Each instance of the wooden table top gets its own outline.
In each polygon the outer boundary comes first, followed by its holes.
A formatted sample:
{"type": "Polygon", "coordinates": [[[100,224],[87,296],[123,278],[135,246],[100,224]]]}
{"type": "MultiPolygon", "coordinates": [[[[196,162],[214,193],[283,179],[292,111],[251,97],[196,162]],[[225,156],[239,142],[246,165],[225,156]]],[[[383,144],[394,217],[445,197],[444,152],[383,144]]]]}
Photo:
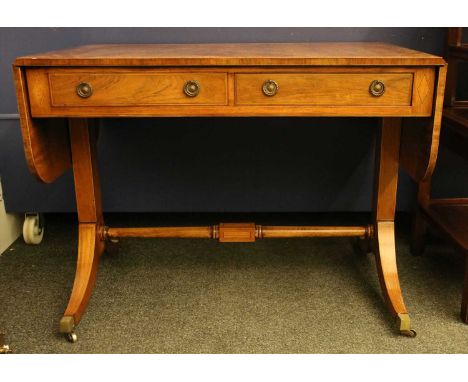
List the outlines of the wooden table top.
{"type": "Polygon", "coordinates": [[[14,65],[19,66],[266,66],[282,65],[309,66],[367,66],[384,65],[421,66],[444,65],[444,61],[441,57],[385,43],[351,42],[338,42],[334,43],[252,43],[230,44],[121,44],[89,45],[16,58],[14,65]]]}

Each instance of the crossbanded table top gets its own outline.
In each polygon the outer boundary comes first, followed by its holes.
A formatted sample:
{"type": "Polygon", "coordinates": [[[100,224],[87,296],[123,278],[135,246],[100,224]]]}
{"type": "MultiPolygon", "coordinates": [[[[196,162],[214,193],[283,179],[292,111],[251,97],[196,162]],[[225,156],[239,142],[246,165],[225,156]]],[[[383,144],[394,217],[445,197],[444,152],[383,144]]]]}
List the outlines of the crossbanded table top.
{"type": "Polygon", "coordinates": [[[118,44],[88,45],[67,49],[29,55],[17,58],[14,65],[19,66],[280,66],[284,65],[293,66],[381,66],[393,65],[404,66],[437,66],[446,64],[442,57],[385,43],[361,42],[339,42],[323,43],[243,43],[221,44],[118,44]]]}

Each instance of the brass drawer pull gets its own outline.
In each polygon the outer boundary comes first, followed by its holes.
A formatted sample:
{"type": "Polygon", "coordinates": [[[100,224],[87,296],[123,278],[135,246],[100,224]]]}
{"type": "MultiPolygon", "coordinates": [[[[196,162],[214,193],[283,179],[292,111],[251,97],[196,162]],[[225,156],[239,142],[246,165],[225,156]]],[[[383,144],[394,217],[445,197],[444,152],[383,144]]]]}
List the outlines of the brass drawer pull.
{"type": "Polygon", "coordinates": [[[383,95],[385,91],[385,85],[382,81],[376,80],[375,80],[371,82],[369,89],[370,94],[376,97],[379,97],[383,95]]]}
{"type": "Polygon", "coordinates": [[[190,80],[186,82],[183,88],[184,93],[188,96],[191,97],[195,97],[199,94],[200,90],[200,85],[197,81],[193,80],[190,80]]]}
{"type": "Polygon", "coordinates": [[[93,94],[93,90],[91,85],[89,83],[83,82],[82,81],[76,88],[77,95],[81,97],[82,98],[88,98],[93,94]]]}
{"type": "Polygon", "coordinates": [[[265,95],[270,97],[275,95],[278,91],[279,90],[279,86],[277,82],[273,80],[268,80],[263,83],[262,90],[265,95]]]}

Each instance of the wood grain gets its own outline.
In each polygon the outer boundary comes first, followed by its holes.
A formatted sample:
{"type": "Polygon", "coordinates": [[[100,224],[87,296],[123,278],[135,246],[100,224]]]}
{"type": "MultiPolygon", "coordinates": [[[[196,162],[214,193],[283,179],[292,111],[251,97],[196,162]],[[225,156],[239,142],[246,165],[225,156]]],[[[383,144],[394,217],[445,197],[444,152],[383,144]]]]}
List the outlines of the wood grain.
{"type": "Polygon", "coordinates": [[[439,67],[438,79],[436,89],[436,98],[434,102],[434,107],[432,120],[431,143],[425,146],[429,147],[427,165],[422,180],[428,179],[433,174],[437,160],[440,136],[441,123],[442,117],[445,87],[447,70],[447,65],[439,67]]]}
{"type": "Polygon", "coordinates": [[[411,95],[413,75],[409,73],[333,73],[315,74],[297,73],[293,74],[275,73],[261,73],[257,74],[236,74],[236,105],[290,105],[369,106],[383,105],[388,106],[407,106],[411,104],[411,95]],[[262,84],[268,80],[273,80],[278,83],[279,87],[278,93],[273,96],[265,96],[262,91],[262,84]],[[379,80],[385,83],[385,93],[378,97],[370,95],[369,86],[373,80],[379,80]]]}
{"type": "Polygon", "coordinates": [[[100,240],[98,230],[97,224],[93,223],[80,223],[78,235],[78,249],[77,264],[74,283],[68,304],[61,322],[68,322],[68,317],[72,317],[72,327],[65,327],[61,325],[61,332],[69,332],[73,331],[75,325],[78,325],[90,299],[95,282],[100,257],[104,250],[104,242],[100,240]]]}
{"type": "Polygon", "coordinates": [[[256,238],[256,228],[254,223],[220,223],[219,226],[218,233],[219,241],[224,243],[231,242],[254,242],[256,238]]]}
{"type": "Polygon", "coordinates": [[[407,314],[407,310],[403,300],[399,279],[396,259],[395,242],[394,221],[377,221],[375,225],[375,251],[377,268],[381,289],[390,311],[395,317],[399,314],[407,314]]]}
{"type": "Polygon", "coordinates": [[[335,43],[252,43],[230,44],[118,44],[90,45],[16,58],[15,65],[21,66],[212,66],[293,65],[304,66],[316,65],[321,66],[352,65],[443,65],[445,61],[440,57],[386,43],[358,42],[335,43]]]}
{"type": "Polygon", "coordinates": [[[15,67],[14,74],[20,122],[24,151],[29,170],[40,181],[47,183],[51,183],[55,180],[71,167],[71,158],[68,131],[68,124],[66,120],[62,119],[45,120],[43,119],[33,119],[31,115],[29,95],[26,82],[26,77],[23,69],[15,67]]]}
{"type": "Polygon", "coordinates": [[[70,136],[77,207],[79,224],[77,265],[73,287],[69,302],[61,322],[60,328],[62,332],[72,332],[80,320],[88,304],[94,285],[99,262],[99,258],[105,249],[105,243],[102,236],[103,216],[102,218],[101,195],[95,150],[95,136],[92,125],[85,119],[70,120],[70,136]]]}
{"type": "Polygon", "coordinates": [[[397,272],[394,227],[402,117],[426,117],[422,128],[415,122],[421,118],[407,118],[403,132],[401,155],[402,167],[416,180],[423,179],[426,185],[434,168],[438,145],[446,67],[443,58],[383,43],[295,43],[288,44],[100,45],[86,46],[18,58],[14,65],[26,153],[31,169],[43,179],[52,180],[66,168],[65,153],[70,150],[62,130],[37,129],[33,123],[42,119],[46,125],[54,118],[69,118],[71,147],[79,223],[79,247],[77,271],[71,298],[62,323],[65,332],[70,332],[78,322],[88,302],[95,279],[99,257],[105,246],[104,238],[133,237],[181,237],[218,238],[222,241],[252,241],[256,238],[334,236],[371,237],[373,232],[377,268],[382,290],[391,312],[400,319],[400,332],[409,333],[410,322],[403,300],[397,272]],[[104,228],[93,125],[87,119],[95,117],[133,117],[257,116],[383,117],[376,153],[376,166],[373,227],[260,226],[253,224],[222,224],[218,226],[190,227],[104,228]],[[190,100],[183,97],[181,87],[187,79],[196,79],[203,86],[200,95],[190,100]],[[278,81],[281,89],[276,96],[267,99],[261,92],[261,85],[267,78],[278,81]],[[375,79],[383,81],[387,86],[383,96],[374,99],[369,93],[370,82],[375,79]],[[74,93],[78,82],[90,82],[94,92],[88,99],[81,99],[74,93]],[[56,156],[59,163],[51,163],[56,156]]]}
{"type": "Polygon", "coordinates": [[[408,314],[404,304],[398,274],[396,259],[394,224],[398,178],[401,123],[401,118],[383,118],[381,130],[377,140],[375,167],[376,165],[374,200],[374,249],[376,257],[376,264],[382,291],[388,306],[393,315],[408,314]]]}
{"type": "Polygon", "coordinates": [[[266,226],[260,225],[262,226],[257,226],[258,236],[260,238],[288,238],[311,237],[370,237],[370,228],[363,226],[350,227],[344,226],[266,226]]]}
{"type": "Polygon", "coordinates": [[[236,67],[224,69],[219,68],[191,68],[181,77],[180,70],[173,68],[126,68],[90,68],[86,70],[74,68],[27,68],[31,114],[35,117],[96,117],[213,116],[430,116],[432,112],[434,69],[410,67],[372,67],[348,67],[337,70],[330,67],[286,68],[277,69],[236,67]],[[279,76],[283,79],[279,93],[273,97],[265,97],[261,91],[262,82],[257,78],[259,72],[267,78],[279,76]],[[198,78],[203,88],[199,96],[189,99],[181,91],[182,79],[198,78]],[[388,82],[386,91],[382,97],[372,97],[369,92],[370,81],[377,78],[384,79],[388,82]],[[94,91],[92,96],[83,100],[74,92],[79,81],[91,82],[94,91]],[[152,82],[157,77],[163,82],[171,84],[168,89],[152,82]],[[239,78],[247,78],[246,86],[239,86],[239,78]],[[411,93],[411,78],[415,78],[417,84],[411,93]],[[230,82],[226,86],[226,75],[230,82]],[[144,80],[148,75],[148,84],[144,80]]]}
{"type": "MultiPolygon", "coordinates": [[[[242,223],[220,223],[220,225],[209,226],[181,227],[141,227],[137,228],[133,227],[124,228],[120,227],[111,227],[107,228],[105,234],[108,239],[131,237],[152,238],[195,238],[214,239],[223,237],[222,230],[243,230],[245,227],[249,233],[248,237],[249,241],[253,241],[251,236],[252,224],[242,223]]],[[[253,225],[254,238],[262,239],[273,238],[314,237],[369,237],[371,230],[369,226],[277,226],[253,225]]]]}
{"type": "Polygon", "coordinates": [[[393,221],[395,216],[397,188],[398,182],[399,156],[401,128],[401,118],[383,118],[382,125],[379,134],[376,152],[376,163],[375,161],[376,170],[374,183],[376,188],[374,192],[374,212],[376,221],[393,221]]]}
{"type": "Polygon", "coordinates": [[[227,75],[222,73],[158,73],[153,71],[141,72],[130,71],[126,73],[107,71],[103,73],[92,71],[84,71],[76,73],[63,73],[49,72],[49,78],[52,107],[61,106],[99,106],[110,107],[117,106],[171,105],[227,105],[227,75]],[[187,96],[183,90],[185,83],[191,80],[200,83],[200,93],[194,97],[187,96]],[[92,85],[93,93],[89,98],[82,98],[77,95],[76,89],[77,85],[84,82],[92,85]]]}
{"type": "Polygon", "coordinates": [[[213,226],[196,226],[194,227],[131,227],[127,228],[111,227],[106,230],[106,234],[108,238],[138,237],[143,238],[192,238],[209,239],[213,238],[213,226]]]}
{"type": "Polygon", "coordinates": [[[86,223],[91,222],[95,223],[102,222],[102,208],[100,182],[97,160],[95,150],[95,135],[93,127],[87,119],[70,119],[70,138],[72,151],[73,169],[77,205],[78,219],[80,223],[86,223]]]}
{"type": "Polygon", "coordinates": [[[434,93],[435,73],[436,71],[434,67],[430,67],[428,68],[420,68],[414,72],[413,86],[412,93],[412,100],[413,112],[423,114],[432,115],[433,104],[434,98],[434,93]]]}
{"type": "Polygon", "coordinates": [[[402,130],[400,163],[402,167],[414,181],[419,182],[430,177],[434,170],[438,153],[443,104],[443,100],[447,67],[443,66],[438,69],[436,88],[434,95],[433,109],[431,113],[431,117],[426,119],[408,119],[404,120],[402,130]]]}

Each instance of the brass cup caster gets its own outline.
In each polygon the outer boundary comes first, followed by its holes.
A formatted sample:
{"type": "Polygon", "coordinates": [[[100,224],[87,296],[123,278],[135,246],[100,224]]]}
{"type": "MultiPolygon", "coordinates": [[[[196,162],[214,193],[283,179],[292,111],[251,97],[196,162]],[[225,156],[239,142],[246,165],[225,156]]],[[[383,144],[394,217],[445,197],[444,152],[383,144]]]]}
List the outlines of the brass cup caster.
{"type": "Polygon", "coordinates": [[[67,340],[72,343],[76,343],[78,338],[77,337],[76,333],[74,332],[70,332],[72,333],[66,333],[65,335],[67,340]]]}
{"type": "Polygon", "coordinates": [[[13,352],[10,349],[9,345],[5,344],[5,337],[3,333],[0,333],[0,354],[8,354],[13,352]]]}
{"type": "Polygon", "coordinates": [[[412,338],[416,337],[417,334],[415,330],[411,329],[409,330],[401,330],[400,333],[401,335],[412,338]]]}
{"type": "Polygon", "coordinates": [[[398,313],[397,318],[399,326],[399,331],[401,335],[412,338],[416,337],[416,331],[412,329],[411,328],[409,315],[406,313],[398,313]]]}
{"type": "Polygon", "coordinates": [[[12,350],[10,350],[9,345],[4,345],[0,346],[0,354],[8,354],[12,353],[12,350]]]}
{"type": "Polygon", "coordinates": [[[75,332],[74,333],[75,325],[74,318],[71,316],[64,316],[60,321],[60,332],[64,334],[66,339],[71,343],[75,343],[77,340],[77,336],[75,332]]]}

